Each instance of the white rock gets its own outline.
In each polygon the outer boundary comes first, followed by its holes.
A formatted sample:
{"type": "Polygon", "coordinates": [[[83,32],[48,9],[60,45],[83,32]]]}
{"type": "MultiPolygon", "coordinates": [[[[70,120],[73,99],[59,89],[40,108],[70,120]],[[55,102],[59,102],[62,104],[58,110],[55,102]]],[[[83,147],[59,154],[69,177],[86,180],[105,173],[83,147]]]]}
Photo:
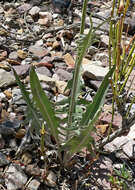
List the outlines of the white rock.
{"type": "Polygon", "coordinates": [[[57,180],[55,173],[51,171],[49,171],[49,175],[48,173],[46,184],[51,187],[55,187],[56,185],[56,178],[57,180]]]}
{"type": "Polygon", "coordinates": [[[130,129],[130,130],[127,136],[129,140],[134,140],[135,138],[135,123],[130,129]]]}
{"type": "Polygon", "coordinates": [[[29,183],[28,188],[28,189],[33,190],[37,190],[40,185],[40,182],[35,179],[34,179],[29,183]]]}
{"type": "Polygon", "coordinates": [[[119,149],[127,143],[129,142],[127,141],[129,141],[127,137],[123,136],[115,138],[112,142],[109,143],[104,146],[105,150],[108,151],[112,152],[119,149]]]}
{"type": "Polygon", "coordinates": [[[32,8],[29,12],[30,15],[33,16],[37,15],[39,13],[40,9],[39,7],[35,6],[33,7],[32,8]]]}
{"type": "Polygon", "coordinates": [[[87,63],[89,64],[84,64],[82,65],[83,69],[83,75],[86,76],[91,79],[96,80],[102,80],[108,72],[109,70],[109,68],[108,67],[104,68],[93,63],[92,64],[90,63],[91,64],[87,63]]]}
{"type": "Polygon", "coordinates": [[[6,95],[2,92],[0,92],[0,100],[3,101],[1,100],[5,99],[6,95]]]}
{"type": "Polygon", "coordinates": [[[2,69],[0,69],[0,87],[6,87],[10,85],[15,83],[15,81],[16,81],[14,76],[9,72],[6,71],[2,69]]]}

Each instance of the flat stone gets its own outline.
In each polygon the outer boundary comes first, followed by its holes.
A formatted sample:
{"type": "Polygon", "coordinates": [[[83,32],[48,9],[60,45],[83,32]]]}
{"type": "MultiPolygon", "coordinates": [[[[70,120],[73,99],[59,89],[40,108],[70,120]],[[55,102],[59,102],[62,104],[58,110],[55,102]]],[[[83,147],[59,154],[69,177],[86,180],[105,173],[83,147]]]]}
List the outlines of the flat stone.
{"type": "Polygon", "coordinates": [[[135,123],[131,128],[130,126],[130,130],[127,136],[129,140],[134,140],[135,138],[135,123]]]}
{"type": "Polygon", "coordinates": [[[37,74],[37,75],[40,81],[45,82],[51,86],[54,87],[55,85],[55,79],[49,77],[45,75],[38,73],[37,74]]]}
{"type": "Polygon", "coordinates": [[[7,188],[7,190],[12,190],[23,189],[23,188],[27,181],[27,177],[19,165],[13,164],[11,164],[8,169],[7,169],[5,174],[6,176],[5,180],[5,184],[7,188]]]}
{"type": "Polygon", "coordinates": [[[51,62],[55,59],[49,56],[44,56],[46,57],[43,57],[39,63],[45,63],[43,62],[48,63],[53,63],[51,62]]]}
{"type": "Polygon", "coordinates": [[[20,65],[18,66],[13,66],[13,67],[18,75],[20,76],[27,75],[29,71],[30,67],[30,65],[20,65]]]}
{"type": "Polygon", "coordinates": [[[108,73],[109,69],[108,67],[104,68],[93,63],[94,64],[89,63],[91,64],[84,64],[82,65],[83,69],[83,76],[85,76],[89,78],[89,79],[98,80],[103,80],[107,73],[108,73]]]}
{"type": "Polygon", "coordinates": [[[20,14],[21,14],[29,10],[29,9],[33,6],[27,3],[24,3],[24,4],[18,7],[18,10],[20,14]]]}
{"type": "Polygon", "coordinates": [[[0,89],[2,87],[6,87],[15,83],[16,82],[15,78],[11,73],[6,71],[2,69],[0,69],[0,89]]]}
{"type": "Polygon", "coordinates": [[[105,145],[104,147],[106,151],[112,152],[116,150],[118,150],[123,146],[129,142],[128,138],[125,136],[120,136],[122,137],[117,137],[111,142],[105,145]]]}
{"type": "Polygon", "coordinates": [[[75,61],[72,56],[68,53],[64,55],[64,60],[69,67],[74,67],[75,63],[75,61]]]}
{"type": "MultiPolygon", "coordinates": [[[[100,118],[99,116],[100,121],[106,124],[110,124],[112,121],[112,114],[107,111],[109,110],[105,110],[105,112],[101,113],[100,118]]],[[[116,113],[118,114],[114,114],[113,124],[112,122],[113,127],[117,128],[117,129],[121,127],[122,125],[122,116],[121,118],[120,114],[116,113]]]]}
{"type": "Polygon", "coordinates": [[[16,60],[18,57],[18,55],[16,51],[14,51],[9,54],[9,59],[11,59],[16,60]]]}
{"type": "Polygon", "coordinates": [[[40,185],[40,182],[35,179],[34,179],[31,181],[30,182],[28,186],[28,189],[33,190],[37,190],[40,185]]]}
{"type": "Polygon", "coordinates": [[[123,150],[126,154],[126,155],[130,156],[128,157],[133,159],[134,158],[135,160],[135,140],[132,139],[130,140],[123,146],[123,150]]]}
{"type": "Polygon", "coordinates": [[[52,14],[49,12],[39,12],[40,20],[39,18],[38,22],[40,25],[50,26],[52,19],[52,14]]]}
{"type": "Polygon", "coordinates": [[[33,45],[29,47],[29,51],[32,53],[36,56],[41,58],[42,57],[43,57],[48,54],[48,50],[44,48],[41,46],[39,46],[33,45]]]}
{"type": "Polygon", "coordinates": [[[55,75],[56,73],[60,81],[67,81],[72,79],[72,73],[70,73],[67,71],[63,69],[58,69],[55,71],[55,75]]]}
{"type": "Polygon", "coordinates": [[[52,77],[52,73],[50,71],[47,67],[38,67],[36,70],[36,72],[41,74],[44,75],[49,76],[47,77],[52,77]]]}

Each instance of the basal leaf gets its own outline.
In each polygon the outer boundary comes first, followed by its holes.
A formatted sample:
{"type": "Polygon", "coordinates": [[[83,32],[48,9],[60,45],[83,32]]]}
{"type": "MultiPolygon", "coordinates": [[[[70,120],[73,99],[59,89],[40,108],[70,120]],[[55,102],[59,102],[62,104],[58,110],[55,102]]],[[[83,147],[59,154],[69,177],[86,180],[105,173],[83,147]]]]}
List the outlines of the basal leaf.
{"type": "Polygon", "coordinates": [[[47,125],[49,128],[57,143],[59,142],[58,137],[58,122],[56,117],[55,116],[54,109],[53,111],[52,106],[48,98],[44,92],[40,84],[40,82],[38,78],[34,69],[34,67],[32,67],[30,73],[30,80],[31,88],[34,100],[35,100],[37,107],[38,107],[41,114],[43,118],[47,123],[47,125]]]}
{"type": "Polygon", "coordinates": [[[95,117],[93,117],[93,120],[91,120],[90,124],[84,128],[85,129],[80,130],[80,134],[78,135],[73,136],[70,140],[66,142],[66,143],[63,147],[63,149],[68,150],[69,150],[69,151],[72,155],[73,153],[81,151],[85,146],[86,148],[89,143],[94,143],[94,140],[92,136],[91,137],[91,132],[95,130],[94,125],[98,118],[101,111],[102,110],[98,110],[96,114],[95,113],[95,117]]]}
{"type": "Polygon", "coordinates": [[[33,118],[35,122],[35,126],[37,126],[40,130],[41,125],[41,121],[40,123],[39,118],[35,108],[32,103],[31,99],[29,98],[29,94],[25,88],[25,87],[20,80],[15,70],[12,68],[14,75],[16,79],[17,83],[21,90],[22,95],[27,104],[29,110],[31,115],[32,115],[33,118]]]}

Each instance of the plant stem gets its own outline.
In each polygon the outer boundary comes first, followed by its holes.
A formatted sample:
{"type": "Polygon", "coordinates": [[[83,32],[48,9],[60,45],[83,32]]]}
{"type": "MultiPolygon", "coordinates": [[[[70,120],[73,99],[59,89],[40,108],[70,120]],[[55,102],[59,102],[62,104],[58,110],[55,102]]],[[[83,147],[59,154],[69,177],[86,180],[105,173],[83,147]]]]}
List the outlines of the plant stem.
{"type": "MultiPolygon", "coordinates": [[[[69,107],[68,120],[68,127],[71,127],[72,123],[73,113],[75,113],[75,107],[77,96],[77,92],[79,84],[80,74],[81,63],[83,58],[82,56],[79,60],[79,55],[80,57],[79,53],[78,53],[75,64],[75,69],[74,73],[73,84],[71,94],[71,98],[69,107]]],[[[87,4],[88,0],[84,0],[83,7],[82,12],[83,10],[82,17],[80,32],[80,35],[82,35],[84,31],[85,26],[85,22],[86,12],[87,4]]],[[[67,138],[68,140],[68,136],[67,134],[67,138]]]]}

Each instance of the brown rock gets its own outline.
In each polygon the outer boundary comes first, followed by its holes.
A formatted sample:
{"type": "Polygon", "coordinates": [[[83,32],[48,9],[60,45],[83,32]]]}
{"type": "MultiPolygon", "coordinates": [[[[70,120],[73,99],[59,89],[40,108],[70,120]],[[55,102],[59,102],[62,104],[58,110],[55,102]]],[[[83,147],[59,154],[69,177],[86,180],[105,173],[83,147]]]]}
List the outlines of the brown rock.
{"type": "Polygon", "coordinates": [[[57,49],[61,48],[60,42],[56,41],[55,41],[52,46],[54,48],[52,49],[57,49]]]}
{"type": "Polygon", "coordinates": [[[64,55],[64,60],[68,66],[73,68],[75,64],[75,61],[72,56],[68,53],[64,55]]]}

